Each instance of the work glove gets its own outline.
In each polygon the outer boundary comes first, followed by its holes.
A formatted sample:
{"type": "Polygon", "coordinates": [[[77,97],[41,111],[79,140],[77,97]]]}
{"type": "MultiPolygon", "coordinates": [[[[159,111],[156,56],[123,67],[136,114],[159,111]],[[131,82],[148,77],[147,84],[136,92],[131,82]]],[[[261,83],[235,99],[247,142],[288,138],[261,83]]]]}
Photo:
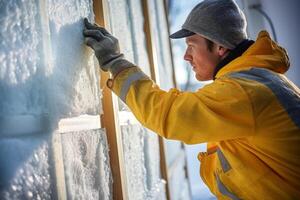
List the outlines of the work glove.
{"type": "Polygon", "coordinates": [[[95,24],[91,24],[86,18],[84,19],[85,29],[83,30],[83,34],[85,38],[85,43],[94,50],[96,56],[99,62],[100,67],[103,71],[107,71],[111,72],[114,76],[124,69],[135,66],[124,58],[124,54],[120,53],[119,43],[117,39],[109,33],[106,29],[95,24]]]}

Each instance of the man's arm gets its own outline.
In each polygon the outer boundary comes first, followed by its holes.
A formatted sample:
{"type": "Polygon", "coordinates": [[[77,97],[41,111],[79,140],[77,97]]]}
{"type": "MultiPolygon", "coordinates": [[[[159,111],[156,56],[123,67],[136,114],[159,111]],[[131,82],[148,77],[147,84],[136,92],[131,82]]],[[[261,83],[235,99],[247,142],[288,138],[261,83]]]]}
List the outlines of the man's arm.
{"type": "Polygon", "coordinates": [[[245,92],[234,80],[228,79],[218,80],[211,84],[196,92],[181,92],[176,89],[172,89],[167,92],[162,90],[138,68],[128,68],[120,73],[112,80],[108,80],[108,85],[128,106],[140,122],[146,127],[154,131],[163,137],[170,139],[179,140],[189,144],[238,138],[254,135],[254,121],[251,104],[245,92]]]}
{"type": "Polygon", "coordinates": [[[229,79],[223,80],[218,80],[195,93],[189,92],[181,92],[176,89],[172,89],[168,92],[162,90],[147,76],[136,66],[125,59],[119,50],[118,40],[108,33],[105,29],[92,25],[85,21],[86,27],[84,34],[87,45],[93,48],[98,59],[101,69],[105,71],[110,71],[113,75],[113,79],[108,80],[107,85],[126,103],[133,113],[142,124],[165,138],[179,140],[189,144],[213,141],[217,141],[253,135],[254,131],[254,123],[251,104],[245,92],[235,81],[229,79]]]}

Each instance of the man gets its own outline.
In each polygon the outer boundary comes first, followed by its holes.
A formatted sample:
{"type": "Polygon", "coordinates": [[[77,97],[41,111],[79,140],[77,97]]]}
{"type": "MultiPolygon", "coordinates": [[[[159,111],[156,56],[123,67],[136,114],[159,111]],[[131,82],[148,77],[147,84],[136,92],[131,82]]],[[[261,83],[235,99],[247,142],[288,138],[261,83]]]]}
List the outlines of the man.
{"type": "Polygon", "coordinates": [[[196,92],[181,92],[176,89],[172,89],[167,92],[163,91],[136,66],[125,59],[119,50],[118,41],[103,28],[91,24],[85,21],[86,28],[84,32],[87,45],[94,49],[102,70],[111,72],[113,78],[106,83],[129,107],[141,123],[165,138],[179,140],[188,144],[208,142],[207,152],[199,154],[198,158],[201,162],[200,175],[217,199],[300,199],[300,90],[295,86],[283,75],[289,68],[289,61],[286,51],[272,40],[267,32],[262,31],[255,42],[247,39],[246,28],[246,21],[242,12],[232,0],[206,0],[197,5],[191,12],[183,25],[181,30],[171,35],[170,38],[186,38],[187,48],[184,59],[190,62],[198,80],[215,80],[196,92]]]}

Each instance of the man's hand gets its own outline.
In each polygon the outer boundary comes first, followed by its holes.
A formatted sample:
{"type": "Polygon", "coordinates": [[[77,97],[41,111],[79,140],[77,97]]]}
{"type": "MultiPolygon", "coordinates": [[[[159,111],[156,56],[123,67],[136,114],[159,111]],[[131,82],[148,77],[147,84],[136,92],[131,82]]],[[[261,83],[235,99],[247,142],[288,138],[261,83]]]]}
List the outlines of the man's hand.
{"type": "Polygon", "coordinates": [[[94,25],[88,22],[89,21],[85,18],[84,20],[85,28],[83,31],[83,35],[85,36],[85,43],[95,51],[95,54],[99,62],[100,66],[100,68],[104,71],[109,71],[114,75],[126,68],[133,66],[134,65],[123,58],[124,56],[120,52],[119,44],[117,39],[108,32],[105,28],[94,25]]]}

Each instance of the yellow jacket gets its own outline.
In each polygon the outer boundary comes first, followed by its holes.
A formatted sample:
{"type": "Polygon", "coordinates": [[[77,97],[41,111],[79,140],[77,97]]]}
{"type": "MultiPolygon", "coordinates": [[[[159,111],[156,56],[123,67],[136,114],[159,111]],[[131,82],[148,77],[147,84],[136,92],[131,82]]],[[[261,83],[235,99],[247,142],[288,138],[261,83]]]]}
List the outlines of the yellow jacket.
{"type": "Polygon", "coordinates": [[[200,174],[203,180],[218,199],[300,199],[300,90],[285,78],[284,74],[289,66],[289,60],[285,50],[272,41],[267,32],[262,31],[255,43],[251,46],[240,56],[222,68],[217,74],[214,82],[195,92],[183,92],[173,89],[167,92],[163,91],[137,67],[132,67],[121,72],[114,79],[108,81],[108,85],[129,107],[142,124],[165,138],[177,140],[190,144],[208,142],[207,152],[199,154],[198,158],[201,162],[200,174]]]}

